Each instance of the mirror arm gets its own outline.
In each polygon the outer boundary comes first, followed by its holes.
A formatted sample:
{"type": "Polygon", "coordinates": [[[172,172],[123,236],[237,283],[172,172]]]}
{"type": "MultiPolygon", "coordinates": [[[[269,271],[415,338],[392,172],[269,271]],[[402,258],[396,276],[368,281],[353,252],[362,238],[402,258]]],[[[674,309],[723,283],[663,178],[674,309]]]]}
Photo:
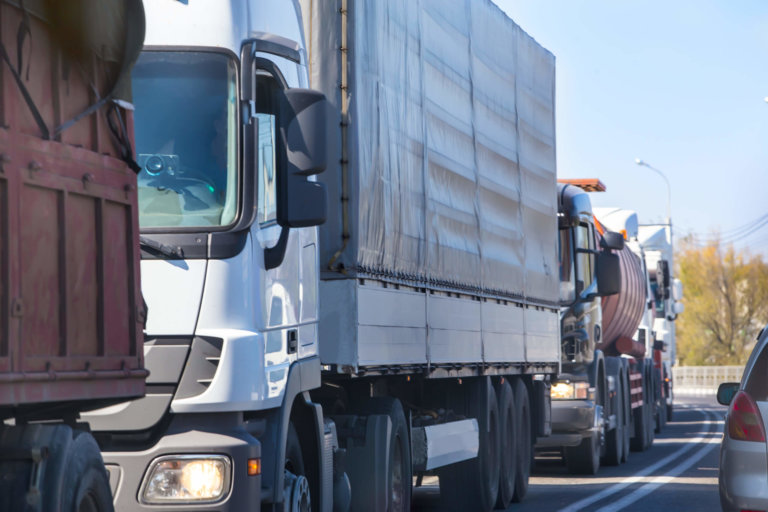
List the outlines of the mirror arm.
{"type": "Polygon", "coordinates": [[[268,270],[278,267],[283,261],[286,253],[289,230],[290,228],[286,226],[282,226],[279,238],[277,242],[273,247],[264,248],[264,257],[265,269],[268,270]]]}

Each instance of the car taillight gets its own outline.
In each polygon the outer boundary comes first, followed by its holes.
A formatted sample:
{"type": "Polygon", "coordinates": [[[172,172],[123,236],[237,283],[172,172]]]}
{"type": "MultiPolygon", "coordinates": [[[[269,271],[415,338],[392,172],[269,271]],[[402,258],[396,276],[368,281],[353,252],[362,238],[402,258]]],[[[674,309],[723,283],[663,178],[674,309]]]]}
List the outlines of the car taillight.
{"type": "Polygon", "coordinates": [[[765,442],[765,431],[760,412],[755,402],[749,394],[741,389],[734,397],[731,403],[728,418],[728,429],[729,437],[735,440],[759,442],[765,442]]]}

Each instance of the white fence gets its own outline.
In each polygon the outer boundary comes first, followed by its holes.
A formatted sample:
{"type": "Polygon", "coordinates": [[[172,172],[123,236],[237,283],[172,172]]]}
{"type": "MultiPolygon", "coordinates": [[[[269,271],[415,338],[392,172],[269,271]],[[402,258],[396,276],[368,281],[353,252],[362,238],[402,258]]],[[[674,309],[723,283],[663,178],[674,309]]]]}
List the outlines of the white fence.
{"type": "Polygon", "coordinates": [[[740,382],[744,368],[743,366],[676,366],[672,368],[674,393],[678,395],[712,395],[716,394],[719,384],[725,382],[740,382]]]}

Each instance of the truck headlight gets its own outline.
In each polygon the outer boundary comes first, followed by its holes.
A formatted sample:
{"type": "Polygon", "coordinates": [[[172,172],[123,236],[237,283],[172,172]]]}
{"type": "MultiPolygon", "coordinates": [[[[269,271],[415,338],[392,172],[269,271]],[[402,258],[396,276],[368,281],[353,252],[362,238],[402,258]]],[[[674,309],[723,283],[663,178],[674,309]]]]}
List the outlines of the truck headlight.
{"type": "Polygon", "coordinates": [[[150,466],[142,485],[141,496],[142,503],[151,504],[196,503],[211,503],[221,501],[229,494],[231,478],[231,463],[230,458],[222,455],[195,455],[164,456],[154,460],[150,466]]]}
{"type": "Polygon", "coordinates": [[[554,383],[551,387],[551,399],[587,399],[589,395],[589,382],[578,382],[562,381],[554,383]]]}

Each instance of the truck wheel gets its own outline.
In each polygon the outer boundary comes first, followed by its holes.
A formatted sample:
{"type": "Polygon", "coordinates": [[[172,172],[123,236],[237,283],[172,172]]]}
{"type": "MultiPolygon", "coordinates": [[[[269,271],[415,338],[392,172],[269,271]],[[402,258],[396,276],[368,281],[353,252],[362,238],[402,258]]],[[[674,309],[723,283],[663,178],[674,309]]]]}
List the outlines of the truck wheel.
{"type": "Polygon", "coordinates": [[[666,404],[665,407],[666,407],[666,411],[667,421],[672,421],[673,419],[673,405],[671,404],[666,404]]]}
{"type": "Polygon", "coordinates": [[[64,464],[66,471],[62,484],[61,509],[64,512],[110,512],[114,510],[112,501],[111,490],[101,454],[97,443],[89,433],[83,432],[76,432],[75,437],[69,448],[64,464]]]}
{"type": "Polygon", "coordinates": [[[309,483],[306,477],[305,469],[302,452],[298,436],[294,424],[290,422],[287,436],[285,458],[285,471],[283,495],[284,497],[284,510],[287,512],[309,512],[312,510],[309,483]]]}
{"type": "Polygon", "coordinates": [[[389,416],[392,424],[391,436],[389,442],[389,472],[387,479],[388,512],[409,512],[411,508],[412,486],[412,474],[411,451],[408,428],[406,419],[401,402],[397,399],[392,397],[374,397],[367,400],[358,410],[367,414],[381,414],[389,416]]]}
{"type": "Polygon", "coordinates": [[[616,400],[616,427],[606,433],[606,453],[604,459],[605,465],[614,466],[620,465],[625,454],[623,454],[625,434],[624,433],[624,401],[623,380],[620,374],[618,380],[618,390],[616,400]]]}
{"type": "Polygon", "coordinates": [[[633,410],[634,428],[634,436],[631,441],[631,447],[632,451],[645,451],[651,446],[653,438],[653,412],[652,410],[653,404],[650,400],[650,393],[648,389],[648,378],[643,378],[643,404],[633,410]]]}
{"type": "Polygon", "coordinates": [[[627,462],[630,450],[630,443],[632,431],[632,426],[631,417],[632,413],[631,406],[631,398],[629,390],[629,383],[628,376],[625,375],[623,382],[624,390],[623,401],[623,417],[624,421],[623,440],[622,463],[627,462]]]}
{"type": "Polygon", "coordinates": [[[631,451],[640,452],[647,450],[647,444],[648,436],[646,431],[647,427],[647,418],[646,420],[648,404],[643,404],[633,410],[634,430],[634,435],[631,440],[630,445],[631,451]]]}
{"type": "Polygon", "coordinates": [[[521,379],[517,379],[514,385],[516,414],[518,421],[517,469],[516,472],[514,502],[521,502],[527,493],[533,458],[533,440],[531,428],[531,416],[530,401],[527,388],[521,379]]]}
{"type": "Polygon", "coordinates": [[[655,438],[655,433],[656,413],[655,387],[653,383],[652,376],[653,375],[650,371],[648,375],[649,377],[648,384],[649,386],[647,403],[649,404],[648,409],[649,409],[647,418],[648,422],[647,432],[648,434],[648,439],[647,448],[651,447],[655,438]]]}
{"type": "Polygon", "coordinates": [[[600,449],[598,433],[592,433],[591,435],[583,439],[579,445],[572,447],[565,447],[565,453],[566,465],[570,473],[592,475],[596,474],[600,466],[600,449]]]}
{"type": "Polygon", "coordinates": [[[662,404],[657,404],[657,412],[655,429],[655,433],[661,433],[664,428],[666,424],[666,408],[665,404],[661,403],[662,404]]]}
{"type": "Polygon", "coordinates": [[[496,502],[499,484],[500,465],[499,460],[499,412],[495,392],[489,378],[481,377],[467,383],[468,389],[463,406],[457,403],[456,412],[477,420],[479,429],[479,449],[477,458],[449,465],[439,470],[440,490],[442,509],[461,511],[471,510],[480,512],[492,510],[496,502]]]}
{"type": "Polygon", "coordinates": [[[13,448],[22,454],[29,453],[30,457],[3,461],[0,472],[13,478],[0,478],[0,510],[27,510],[30,504],[34,510],[54,510],[64,512],[113,512],[113,506],[110,488],[102,457],[97,444],[91,435],[82,431],[74,431],[70,426],[59,424],[32,424],[0,428],[0,453],[7,448],[13,448]],[[29,484],[28,476],[33,469],[32,452],[40,450],[47,447],[48,456],[39,461],[39,495],[28,496],[29,484]],[[27,503],[28,498],[36,503],[27,503]]]}
{"type": "Polygon", "coordinates": [[[498,496],[496,504],[496,509],[505,509],[509,507],[514,495],[516,480],[518,431],[516,420],[516,413],[513,389],[506,378],[497,388],[498,399],[500,443],[500,476],[498,496]]]}

